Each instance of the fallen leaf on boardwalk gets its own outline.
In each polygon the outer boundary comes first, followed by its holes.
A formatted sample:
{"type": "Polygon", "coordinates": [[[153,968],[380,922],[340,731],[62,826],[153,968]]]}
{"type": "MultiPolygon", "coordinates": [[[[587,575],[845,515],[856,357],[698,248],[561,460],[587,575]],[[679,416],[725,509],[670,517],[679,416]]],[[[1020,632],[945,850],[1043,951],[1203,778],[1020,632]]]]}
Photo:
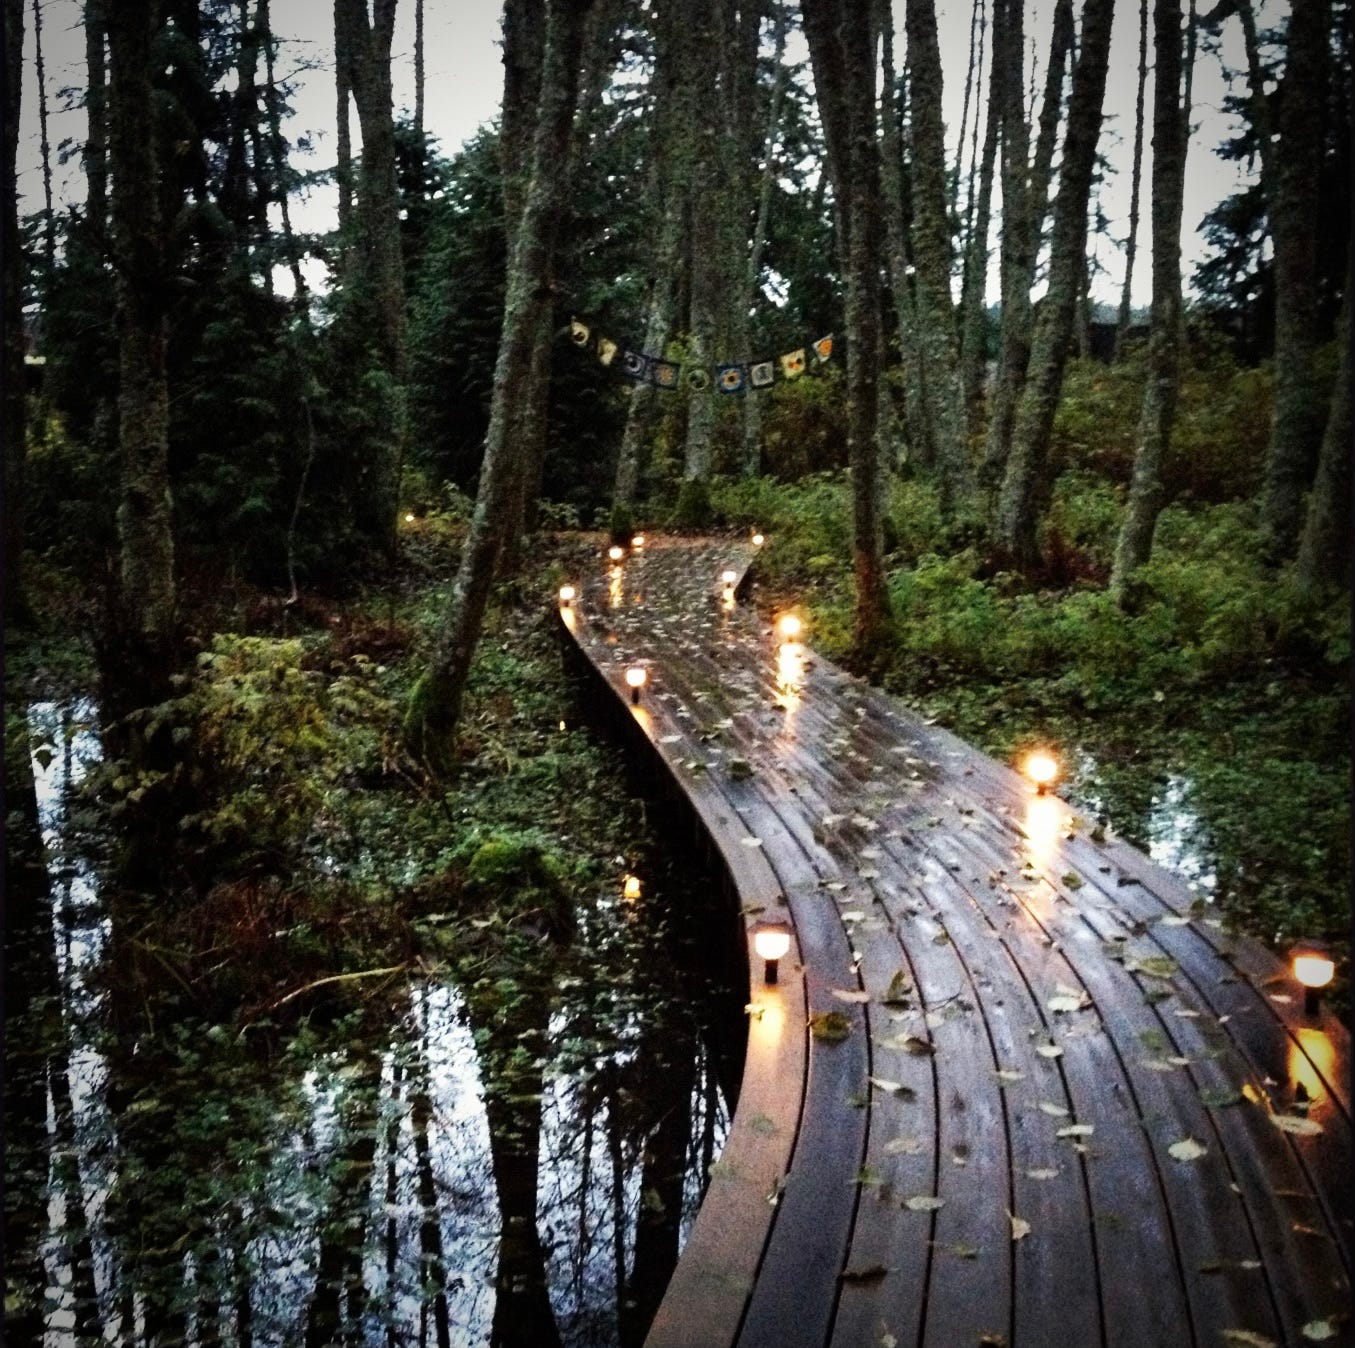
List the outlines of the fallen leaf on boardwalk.
{"type": "Polygon", "coordinates": [[[1065,1107],[1052,1102],[1044,1101],[1040,1101],[1037,1106],[1041,1112],[1054,1117],[1067,1117],[1069,1112],[1065,1107]]]}
{"type": "Polygon", "coordinates": [[[1062,878],[1062,882],[1067,888],[1076,890],[1084,886],[1084,880],[1077,873],[1069,871],[1062,878]]]}
{"type": "Polygon", "coordinates": [[[748,847],[762,847],[762,839],[750,836],[741,839],[741,844],[748,847]]]}
{"type": "Polygon", "coordinates": [[[884,1005],[896,1005],[905,1003],[909,993],[913,992],[913,984],[905,971],[900,969],[893,975],[886,991],[880,999],[884,1005]]]}
{"type": "Polygon", "coordinates": [[[1011,1230],[1011,1241],[1017,1242],[1029,1235],[1032,1229],[1029,1221],[1015,1216],[1009,1210],[1008,1214],[1011,1230]]]}
{"type": "Polygon", "coordinates": [[[867,1078],[870,1084],[887,1093],[910,1099],[915,1095],[915,1091],[902,1083],[887,1079],[872,1076],[867,1078]]]}
{"type": "Polygon", "coordinates": [[[1188,1019],[1199,1018],[1201,1014],[1199,1010],[1184,1008],[1175,1008],[1172,1014],[1178,1018],[1188,1019]]]}
{"type": "Polygon", "coordinates": [[[1145,1069],[1156,1072],[1163,1073],[1175,1071],[1179,1065],[1168,1059],[1144,1059],[1141,1064],[1145,1069]]]}
{"type": "Polygon", "coordinates": [[[858,1185],[867,1186],[878,1186],[882,1183],[882,1179],[878,1172],[870,1165],[863,1165],[858,1171],[853,1182],[858,1185]]]}
{"type": "Polygon", "coordinates": [[[932,1042],[911,1034],[904,1034],[891,1040],[889,1046],[901,1050],[914,1056],[931,1056],[936,1052],[932,1042]]]}
{"type": "Polygon", "coordinates": [[[1179,915],[1168,915],[1163,917],[1159,921],[1159,925],[1170,927],[1179,927],[1188,925],[1192,919],[1190,917],[1179,915]]]}
{"type": "Polygon", "coordinates": [[[873,820],[867,817],[859,815],[856,815],[851,818],[851,823],[864,831],[874,831],[878,829],[878,824],[873,820]]]}
{"type": "Polygon", "coordinates": [[[1025,1171],[1027,1177],[1033,1180],[1042,1181],[1051,1179],[1057,1177],[1060,1172],[1057,1168],[1049,1168],[1032,1168],[1025,1171]]]}
{"type": "Polygon", "coordinates": [[[832,892],[838,892],[845,891],[847,887],[846,883],[838,881],[833,881],[824,883],[824,888],[832,892]]]}
{"type": "Polygon", "coordinates": [[[1273,1123],[1283,1131],[1292,1134],[1303,1136],[1315,1136],[1323,1133],[1323,1127],[1314,1120],[1294,1115],[1282,1114],[1272,1114],[1271,1118],[1273,1123]]]}
{"type": "Polygon", "coordinates": [[[1247,1348],[1279,1348],[1275,1341],[1263,1335],[1250,1330],[1224,1329],[1221,1334],[1224,1341],[1231,1344],[1247,1345],[1247,1348]]]}
{"type": "Polygon", "coordinates": [[[1068,992],[1061,992],[1046,1000],[1046,1005],[1049,1010],[1057,1014],[1078,1011],[1088,1004],[1085,994],[1081,995],[1068,992]]]}
{"type": "Polygon", "coordinates": [[[841,921],[848,923],[855,923],[865,921],[865,913],[859,910],[847,910],[840,913],[841,921]]]}
{"type": "Polygon", "coordinates": [[[1154,978],[1169,979],[1178,972],[1177,962],[1168,956],[1144,956],[1128,960],[1125,966],[1128,971],[1142,973],[1154,978]]]}
{"type": "Polygon", "coordinates": [[[855,1004],[863,1004],[869,1002],[871,996],[867,992],[855,989],[839,989],[835,988],[830,990],[832,996],[844,1002],[855,1004]]]}
{"type": "Polygon", "coordinates": [[[978,1340],[979,1348],[1007,1348],[1007,1340],[1004,1334],[993,1332],[982,1334],[978,1340]]]}
{"type": "Polygon", "coordinates": [[[1338,1332],[1337,1327],[1332,1318],[1309,1321],[1302,1326],[1301,1331],[1303,1337],[1312,1341],[1322,1341],[1335,1338],[1338,1332]]]}
{"type": "Polygon", "coordinates": [[[1035,1046],[1035,1052],[1041,1056],[1050,1059],[1054,1059],[1063,1056],[1064,1052],[1063,1048],[1057,1045],[1051,1044],[1044,1044],[1035,1046]]]}
{"type": "Polygon", "coordinates": [[[682,737],[675,734],[661,736],[659,742],[662,744],[670,744],[679,742],[682,737]]]}
{"type": "Polygon", "coordinates": [[[995,1078],[1004,1083],[1015,1082],[1020,1081],[1025,1079],[1025,1074],[1021,1071],[1010,1069],[995,1069],[994,1074],[995,1078]]]}
{"type": "Polygon", "coordinates": [[[1057,1130],[1056,1136],[1060,1138],[1091,1136],[1094,1132],[1094,1125],[1086,1124],[1073,1124],[1061,1128],[1057,1130]]]}
{"type": "Polygon", "coordinates": [[[891,1333],[887,1331],[882,1336],[880,1342],[882,1348],[897,1348],[898,1342],[897,1338],[891,1333]]]}
{"type": "Polygon", "coordinates": [[[945,1200],[938,1197],[921,1195],[906,1198],[902,1205],[909,1210],[927,1212],[935,1211],[944,1206],[945,1200]]]}
{"type": "Polygon", "coordinates": [[[831,828],[842,822],[845,816],[838,814],[825,814],[820,821],[823,827],[831,828]]]}
{"type": "Polygon", "coordinates": [[[846,1039],[851,1034],[851,1023],[843,1013],[834,1011],[813,1015],[809,1021],[809,1027],[812,1035],[815,1039],[825,1043],[835,1043],[846,1039]]]}
{"type": "Polygon", "coordinates": [[[894,1139],[884,1145],[883,1152],[888,1155],[895,1155],[899,1154],[914,1155],[922,1154],[926,1147],[926,1143],[924,1139],[914,1136],[907,1136],[894,1139]]]}
{"type": "Polygon", "coordinates": [[[754,1002],[750,1002],[744,1006],[744,1013],[760,1021],[766,1009],[765,1005],[754,1002]]]}
{"type": "Polygon", "coordinates": [[[978,1248],[964,1243],[956,1243],[944,1247],[945,1251],[954,1257],[969,1260],[977,1259],[980,1252],[978,1248]]]}
{"type": "Polygon", "coordinates": [[[889,1270],[886,1266],[878,1264],[859,1269],[847,1269],[840,1276],[843,1283],[856,1284],[872,1283],[882,1279],[888,1274],[889,1270]]]}
{"type": "Polygon", "coordinates": [[[1168,1146],[1168,1154],[1180,1162],[1192,1162],[1207,1154],[1208,1148],[1197,1140],[1191,1137],[1187,1137],[1168,1146]]]}

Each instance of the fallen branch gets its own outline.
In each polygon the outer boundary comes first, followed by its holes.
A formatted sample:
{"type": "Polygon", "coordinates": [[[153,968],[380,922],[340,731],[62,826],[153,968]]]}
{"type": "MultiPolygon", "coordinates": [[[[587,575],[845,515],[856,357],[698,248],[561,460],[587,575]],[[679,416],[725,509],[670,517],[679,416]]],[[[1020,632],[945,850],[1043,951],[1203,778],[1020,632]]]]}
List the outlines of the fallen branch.
{"type": "Polygon", "coordinates": [[[382,968],[327,976],[314,981],[294,990],[266,1008],[267,1012],[272,1012],[311,991],[327,985],[369,978],[390,976],[407,970],[406,963],[382,968]]]}

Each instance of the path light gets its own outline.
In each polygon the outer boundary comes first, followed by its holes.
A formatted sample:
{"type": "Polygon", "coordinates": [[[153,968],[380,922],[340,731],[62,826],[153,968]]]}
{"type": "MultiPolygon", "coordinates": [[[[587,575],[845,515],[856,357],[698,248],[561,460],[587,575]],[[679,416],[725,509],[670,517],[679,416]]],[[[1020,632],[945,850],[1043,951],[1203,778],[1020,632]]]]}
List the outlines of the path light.
{"type": "Polygon", "coordinates": [[[761,532],[757,532],[752,535],[751,540],[754,547],[760,548],[764,544],[765,540],[764,536],[761,532]]]}
{"type": "Polygon", "coordinates": [[[765,961],[764,982],[768,985],[777,985],[779,960],[789,952],[791,936],[789,927],[784,922],[768,921],[759,923],[754,929],[753,941],[756,954],[765,961]]]}
{"type": "Polygon", "coordinates": [[[1322,993],[1332,980],[1335,970],[1335,965],[1325,944],[1317,941],[1303,941],[1294,946],[1291,952],[1291,962],[1294,978],[1305,987],[1304,1011],[1309,1016],[1316,1016],[1320,1009],[1322,993]]]}
{"type": "Polygon", "coordinates": [[[733,587],[737,581],[737,572],[731,569],[727,569],[722,572],[721,577],[722,583],[727,587],[733,587]]]}
{"type": "Polygon", "coordinates": [[[567,584],[560,587],[559,594],[559,601],[562,608],[570,608],[576,596],[576,592],[575,587],[567,584]]]}
{"type": "Polygon", "coordinates": [[[1050,755],[1040,750],[1027,755],[1023,767],[1025,774],[1036,783],[1037,795],[1047,795],[1050,784],[1058,777],[1059,766],[1056,760],[1050,755]]]}
{"type": "Polygon", "coordinates": [[[625,679],[631,690],[631,701],[633,705],[639,705],[641,688],[647,683],[647,673],[645,669],[639,666],[631,666],[626,670],[625,679]]]}
{"type": "Polygon", "coordinates": [[[627,900],[637,900],[641,897],[642,887],[639,877],[628,873],[623,879],[623,898],[627,900]]]}
{"type": "Polygon", "coordinates": [[[799,617],[794,614],[787,613],[781,616],[777,625],[782,638],[787,641],[794,641],[798,639],[802,630],[802,623],[799,617]]]}
{"type": "Polygon", "coordinates": [[[611,561],[615,563],[621,562],[625,555],[625,549],[618,545],[612,545],[608,551],[608,555],[611,561]]]}
{"type": "Polygon", "coordinates": [[[406,523],[413,523],[415,520],[415,514],[412,512],[406,512],[404,519],[406,523]]]}
{"type": "Polygon", "coordinates": [[[642,534],[635,534],[631,540],[631,547],[635,550],[642,550],[645,544],[645,536],[642,534]]]}

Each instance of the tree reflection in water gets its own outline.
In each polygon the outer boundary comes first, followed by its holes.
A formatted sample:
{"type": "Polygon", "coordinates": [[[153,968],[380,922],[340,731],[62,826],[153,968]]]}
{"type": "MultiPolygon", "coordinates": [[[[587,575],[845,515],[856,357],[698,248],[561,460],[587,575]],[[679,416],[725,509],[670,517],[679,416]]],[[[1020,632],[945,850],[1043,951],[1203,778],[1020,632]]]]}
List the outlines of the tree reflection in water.
{"type": "Polygon", "coordinates": [[[10,1265],[7,1343],[169,1345],[500,1345],[504,1348],[640,1344],[656,1308],[728,1124],[719,1082],[738,1077],[742,998],[721,980],[679,976],[680,952],[724,928],[709,881],[656,852],[640,906],[599,903],[582,917],[572,946],[532,967],[523,957],[467,990],[436,981],[411,986],[399,1025],[378,1040],[356,1019],[268,1044],[202,1025],[147,1023],[145,1008],[114,1006],[116,983],[101,980],[116,942],[116,905],[101,894],[96,866],[74,848],[74,788],[97,751],[90,706],[32,708],[32,776],[7,765],[12,834],[7,852],[7,1214],[10,1265]],[[512,978],[519,996],[491,996],[500,978],[512,978]],[[38,826],[49,843],[48,867],[39,865],[38,826]]]}

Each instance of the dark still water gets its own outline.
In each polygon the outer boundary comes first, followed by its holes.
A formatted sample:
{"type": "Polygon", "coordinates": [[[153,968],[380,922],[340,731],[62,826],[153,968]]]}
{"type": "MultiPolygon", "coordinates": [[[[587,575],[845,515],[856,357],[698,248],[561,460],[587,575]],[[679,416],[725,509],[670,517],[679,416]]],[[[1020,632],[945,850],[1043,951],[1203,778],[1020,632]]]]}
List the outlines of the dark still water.
{"type": "Polygon", "coordinates": [[[82,824],[78,785],[99,754],[93,706],[42,704],[29,709],[33,792],[10,789],[7,859],[6,1212],[9,1264],[7,1343],[166,1345],[628,1345],[641,1343],[728,1129],[727,1095],[741,1068],[742,997],[727,981],[695,974],[724,930],[711,878],[652,839],[645,843],[641,898],[598,894],[549,993],[489,999],[439,978],[411,981],[389,1015],[239,1031],[122,1003],[111,952],[142,937],[117,931],[82,824]]]}

